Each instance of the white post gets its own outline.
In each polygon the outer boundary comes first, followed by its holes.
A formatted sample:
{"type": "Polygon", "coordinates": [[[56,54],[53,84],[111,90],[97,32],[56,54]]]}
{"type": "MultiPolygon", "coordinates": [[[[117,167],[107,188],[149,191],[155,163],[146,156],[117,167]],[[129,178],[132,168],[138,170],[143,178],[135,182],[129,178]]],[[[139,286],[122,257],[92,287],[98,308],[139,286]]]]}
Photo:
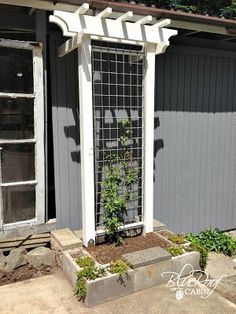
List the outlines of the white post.
{"type": "Polygon", "coordinates": [[[95,244],[95,224],[94,201],[94,160],[93,127],[93,118],[92,95],[92,76],[91,53],[91,42],[89,37],[84,37],[81,45],[78,50],[79,64],[79,91],[80,113],[80,143],[81,165],[82,205],[83,233],[83,244],[87,247],[93,240],[95,244]]]}
{"type": "Polygon", "coordinates": [[[154,210],[153,197],[153,165],[154,143],[154,97],[155,75],[155,45],[146,45],[146,69],[144,85],[144,233],[153,232],[153,214],[154,210]]]}

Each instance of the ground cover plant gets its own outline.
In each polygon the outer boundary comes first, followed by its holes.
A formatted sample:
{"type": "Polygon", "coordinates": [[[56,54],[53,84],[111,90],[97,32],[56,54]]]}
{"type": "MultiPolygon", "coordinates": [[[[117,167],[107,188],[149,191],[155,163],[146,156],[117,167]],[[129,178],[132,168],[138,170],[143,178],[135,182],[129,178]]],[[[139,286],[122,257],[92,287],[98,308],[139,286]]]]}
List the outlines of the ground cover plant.
{"type": "Polygon", "coordinates": [[[95,262],[92,258],[88,256],[85,256],[80,258],[76,259],[76,263],[82,268],[81,270],[77,272],[77,279],[75,287],[75,294],[77,297],[79,301],[84,301],[86,297],[87,290],[86,285],[86,280],[95,280],[95,279],[103,277],[107,275],[107,272],[105,268],[99,266],[95,266],[95,262]]]}
{"type": "Polygon", "coordinates": [[[173,256],[178,256],[182,254],[184,253],[182,252],[184,252],[182,247],[180,246],[172,246],[174,247],[167,248],[167,251],[173,256]]]}
{"type": "Polygon", "coordinates": [[[115,273],[121,275],[125,274],[128,271],[129,267],[128,263],[127,263],[124,261],[120,259],[116,260],[114,260],[110,263],[109,270],[111,273],[115,273]]]}
{"type": "Polygon", "coordinates": [[[184,244],[186,241],[185,236],[182,234],[175,234],[168,236],[168,240],[169,240],[174,243],[177,244],[184,244]]]}
{"type": "Polygon", "coordinates": [[[203,247],[208,251],[213,251],[218,253],[222,253],[226,255],[231,256],[236,253],[236,240],[234,239],[230,236],[222,232],[218,229],[206,229],[202,231],[197,235],[195,235],[191,233],[186,236],[186,239],[194,245],[199,245],[203,247]]]}

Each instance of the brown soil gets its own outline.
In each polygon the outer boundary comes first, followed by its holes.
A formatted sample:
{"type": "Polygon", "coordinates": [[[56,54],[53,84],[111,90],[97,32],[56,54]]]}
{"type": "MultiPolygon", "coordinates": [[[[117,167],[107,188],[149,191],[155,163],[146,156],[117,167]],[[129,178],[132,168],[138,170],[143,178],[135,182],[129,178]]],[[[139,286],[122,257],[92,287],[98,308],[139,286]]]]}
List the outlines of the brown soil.
{"type": "Polygon", "coordinates": [[[18,268],[13,271],[8,273],[2,273],[4,272],[0,271],[0,285],[1,286],[12,283],[25,280],[27,279],[36,278],[41,276],[50,274],[54,273],[55,269],[50,269],[50,268],[43,270],[40,271],[33,268],[27,264],[18,268]]]}
{"type": "Polygon", "coordinates": [[[173,235],[174,234],[166,230],[161,230],[163,231],[158,231],[158,235],[159,234],[164,237],[167,238],[173,235]]]}
{"type": "Polygon", "coordinates": [[[154,233],[149,233],[145,236],[139,236],[135,237],[125,238],[123,244],[117,247],[115,244],[102,244],[95,246],[88,247],[87,250],[99,263],[104,264],[108,263],[115,259],[119,259],[122,258],[122,255],[128,253],[136,251],[140,251],[146,249],[158,246],[165,249],[171,246],[171,245],[154,233]]]}

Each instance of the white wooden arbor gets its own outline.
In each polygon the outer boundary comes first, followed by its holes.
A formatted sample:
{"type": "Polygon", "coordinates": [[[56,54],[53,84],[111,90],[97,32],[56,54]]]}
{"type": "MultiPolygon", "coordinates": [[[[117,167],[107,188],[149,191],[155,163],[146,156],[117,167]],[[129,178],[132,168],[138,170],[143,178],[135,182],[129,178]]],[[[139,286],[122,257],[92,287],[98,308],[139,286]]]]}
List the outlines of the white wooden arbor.
{"type": "Polygon", "coordinates": [[[54,11],[54,14],[50,16],[50,21],[58,25],[62,30],[64,36],[71,37],[57,50],[60,58],[78,48],[79,68],[78,67],[79,84],[80,116],[81,156],[82,211],[83,223],[83,242],[86,247],[91,240],[95,242],[96,233],[95,229],[94,206],[94,156],[93,123],[92,72],[91,59],[91,40],[108,41],[118,43],[123,43],[144,46],[146,57],[146,66],[144,88],[144,200],[143,204],[144,218],[144,233],[153,232],[153,157],[154,135],[154,92],[155,70],[155,55],[164,53],[169,44],[169,38],[177,34],[176,30],[164,28],[172,22],[168,19],[161,20],[152,24],[153,17],[149,15],[135,20],[131,11],[129,11],[115,18],[111,8],[107,8],[95,16],[89,14],[89,5],[85,2],[77,11],[73,13],[61,11],[54,11]]]}

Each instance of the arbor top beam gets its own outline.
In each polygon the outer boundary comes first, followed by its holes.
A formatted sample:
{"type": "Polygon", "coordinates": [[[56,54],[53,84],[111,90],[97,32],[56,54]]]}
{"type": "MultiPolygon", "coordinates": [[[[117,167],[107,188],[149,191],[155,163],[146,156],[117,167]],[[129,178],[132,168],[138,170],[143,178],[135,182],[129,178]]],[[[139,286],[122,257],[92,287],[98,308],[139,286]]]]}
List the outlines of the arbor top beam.
{"type": "MultiPolygon", "coordinates": [[[[114,40],[114,41],[145,44],[153,44],[156,48],[156,53],[161,53],[162,50],[164,51],[169,44],[169,37],[177,35],[177,31],[163,27],[170,25],[171,21],[170,19],[165,19],[157,21],[155,24],[149,25],[152,19],[152,17],[148,15],[140,18],[140,20],[133,22],[132,18],[134,13],[130,10],[116,18],[111,18],[112,9],[108,7],[103,11],[95,16],[88,15],[86,14],[89,8],[88,4],[85,3],[73,13],[69,12],[61,11],[56,10],[49,18],[50,22],[57,24],[62,30],[64,36],[71,37],[79,36],[77,34],[87,35],[91,37],[95,37],[102,40],[114,40]]],[[[64,55],[73,50],[72,41],[70,41],[70,44],[64,44],[60,51],[60,55],[64,55]],[[66,47],[70,47],[67,51],[66,47]]],[[[78,46],[81,41],[75,40],[75,45],[74,49],[78,46]]]]}

